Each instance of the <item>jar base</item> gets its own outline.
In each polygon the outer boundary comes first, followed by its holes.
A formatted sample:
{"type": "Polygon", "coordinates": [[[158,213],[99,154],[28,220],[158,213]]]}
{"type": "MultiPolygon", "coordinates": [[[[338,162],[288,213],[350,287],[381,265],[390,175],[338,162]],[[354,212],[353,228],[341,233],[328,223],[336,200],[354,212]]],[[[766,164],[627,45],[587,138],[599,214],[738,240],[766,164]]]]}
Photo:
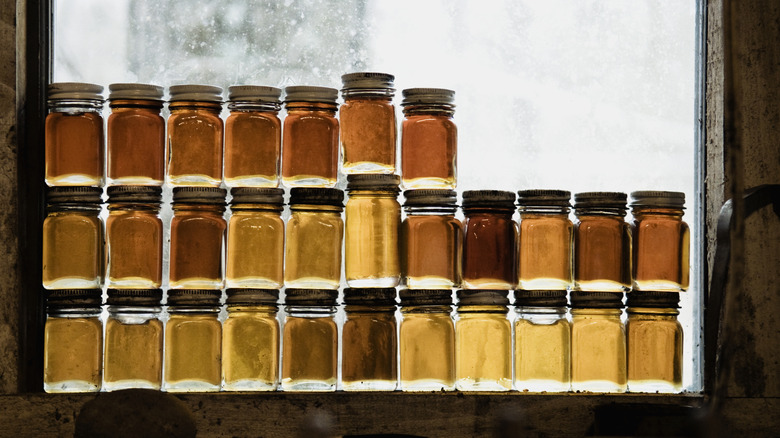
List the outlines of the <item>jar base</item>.
{"type": "Polygon", "coordinates": [[[404,281],[405,286],[409,289],[450,289],[458,286],[455,282],[448,278],[435,276],[426,276],[422,277],[406,277],[404,281]]]}
{"type": "Polygon", "coordinates": [[[47,176],[45,179],[46,184],[51,187],[56,186],[86,186],[101,187],[103,184],[103,178],[92,175],[80,174],[64,174],[66,175],[52,176],[47,176]]]}
{"type": "Polygon", "coordinates": [[[107,178],[107,186],[126,185],[131,185],[154,186],[163,186],[163,180],[149,177],[139,176],[124,176],[126,177],[112,178],[107,178]]]}
{"type": "Polygon", "coordinates": [[[687,288],[682,287],[681,283],[665,280],[635,280],[632,286],[633,290],[642,291],[654,291],[677,292],[684,292],[687,288]]]}
{"type": "Polygon", "coordinates": [[[548,379],[527,379],[523,380],[515,380],[515,387],[518,391],[537,392],[541,393],[546,392],[566,392],[570,391],[570,386],[569,382],[562,382],[558,380],[548,379]]]}
{"type": "Polygon", "coordinates": [[[239,279],[226,279],[226,288],[241,288],[264,289],[280,289],[283,284],[282,282],[260,277],[243,277],[239,279]]]}
{"type": "Polygon", "coordinates": [[[400,389],[405,392],[420,392],[443,391],[451,391],[455,389],[455,385],[453,381],[448,381],[436,379],[419,379],[415,380],[405,381],[402,380],[400,384],[400,389]]]}
{"type": "Polygon", "coordinates": [[[202,289],[217,290],[222,289],[222,280],[206,279],[191,278],[189,279],[178,280],[176,281],[171,281],[169,285],[170,289],[202,289]]]}
{"type": "Polygon", "coordinates": [[[175,187],[179,186],[190,187],[188,186],[209,187],[219,187],[222,182],[222,178],[218,179],[207,175],[197,174],[185,174],[183,175],[168,175],[166,181],[170,185],[175,187]]]}
{"type": "Polygon", "coordinates": [[[480,379],[464,378],[456,380],[456,388],[461,391],[473,391],[502,392],[511,390],[511,379],[501,379],[497,380],[491,379],[480,379]]]}
{"type": "Polygon", "coordinates": [[[387,288],[394,287],[398,286],[399,282],[399,276],[395,276],[391,277],[375,278],[351,279],[347,279],[346,281],[349,287],[354,288],[387,288]]]}
{"type": "Polygon", "coordinates": [[[222,390],[227,391],[273,391],[277,390],[278,386],[276,382],[270,382],[262,380],[252,379],[243,379],[229,382],[223,381],[222,386],[222,390]]]}
{"type": "Polygon", "coordinates": [[[340,284],[339,280],[333,281],[333,280],[314,277],[307,277],[285,282],[285,288],[312,289],[331,289],[335,290],[339,288],[340,284]]]}
{"type": "Polygon", "coordinates": [[[153,289],[160,288],[161,282],[142,278],[140,277],[126,277],[122,278],[109,278],[106,286],[110,289],[153,289]]]}
{"type": "Polygon", "coordinates": [[[530,291],[533,290],[567,290],[572,286],[572,282],[570,280],[566,280],[554,278],[536,278],[527,280],[519,279],[517,289],[530,291]]]}
{"type": "Polygon", "coordinates": [[[350,382],[342,380],[342,391],[394,391],[397,386],[397,381],[393,380],[367,380],[350,382]]]}
{"type": "Polygon", "coordinates": [[[231,188],[236,187],[250,187],[273,188],[277,188],[279,185],[279,179],[275,177],[263,175],[249,175],[247,176],[238,176],[229,178],[225,177],[224,182],[226,186],[231,188]]]}
{"type": "Polygon", "coordinates": [[[395,165],[368,161],[361,161],[359,162],[344,162],[342,166],[342,171],[345,175],[356,174],[395,174],[395,165]]]}
{"type": "Polygon", "coordinates": [[[114,391],[128,389],[144,389],[161,390],[161,382],[152,382],[147,380],[133,379],[123,379],[110,382],[104,381],[103,384],[103,390],[108,391],[114,391]]]}
{"type": "Polygon", "coordinates": [[[90,382],[81,380],[67,380],[69,381],[51,382],[44,382],[44,391],[47,393],[73,393],[94,392],[98,392],[100,389],[100,385],[94,382],[90,382]]]}
{"type": "Polygon", "coordinates": [[[664,380],[645,379],[647,380],[628,380],[628,392],[653,393],[678,393],[682,392],[682,384],[678,382],[677,383],[664,380]]]}
{"type": "Polygon", "coordinates": [[[299,175],[292,177],[283,177],[282,181],[285,186],[290,188],[297,187],[331,188],[335,187],[337,183],[337,178],[327,178],[318,176],[306,175],[299,175]]]}
{"type": "Polygon", "coordinates": [[[175,383],[166,382],[163,386],[163,391],[170,392],[216,392],[220,390],[220,385],[200,380],[181,380],[175,383]]]}
{"type": "Polygon", "coordinates": [[[56,289],[94,289],[101,287],[100,277],[89,279],[82,277],[63,277],[53,281],[43,282],[44,288],[49,290],[56,289]]]}
{"type": "Polygon", "coordinates": [[[296,380],[290,379],[283,379],[280,389],[283,391],[295,392],[296,391],[327,392],[332,392],[336,390],[336,379],[334,378],[327,381],[296,380]]]}
{"type": "Polygon", "coordinates": [[[593,292],[614,292],[619,293],[628,291],[628,285],[619,282],[608,280],[590,280],[586,281],[575,281],[574,291],[593,292]]]}
{"type": "Polygon", "coordinates": [[[478,289],[501,290],[510,290],[514,288],[514,285],[504,280],[484,278],[485,279],[464,279],[462,287],[465,289],[478,289]]]}
{"type": "Polygon", "coordinates": [[[405,190],[428,189],[456,189],[456,182],[454,178],[440,178],[432,177],[409,179],[402,177],[401,185],[405,190]]]}
{"type": "Polygon", "coordinates": [[[589,380],[587,381],[572,381],[571,388],[572,391],[583,392],[610,393],[622,393],[626,392],[627,386],[625,383],[621,384],[613,381],[605,380],[589,380]]]}

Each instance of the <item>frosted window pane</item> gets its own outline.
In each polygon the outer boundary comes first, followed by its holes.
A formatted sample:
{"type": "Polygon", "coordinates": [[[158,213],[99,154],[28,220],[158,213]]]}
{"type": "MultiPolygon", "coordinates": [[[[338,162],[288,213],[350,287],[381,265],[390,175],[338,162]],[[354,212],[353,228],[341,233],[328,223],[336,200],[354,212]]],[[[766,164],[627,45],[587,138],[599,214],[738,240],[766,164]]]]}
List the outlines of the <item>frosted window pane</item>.
{"type": "MultiPolygon", "coordinates": [[[[694,239],[701,239],[694,208],[694,126],[695,2],[674,0],[509,0],[279,1],[259,2],[244,0],[201,1],[55,0],[54,81],[89,81],[105,85],[114,82],[205,83],[223,86],[246,83],[282,86],[299,84],[341,87],[340,74],[352,71],[385,71],[396,75],[396,88],[430,86],[456,89],[456,122],[459,128],[459,190],[498,188],[502,189],[559,188],[576,192],[598,190],[630,191],[644,189],[685,191],[688,202],[687,222],[692,225],[694,239]]],[[[700,291],[696,290],[700,261],[693,260],[692,289],[685,295],[681,319],[685,328],[685,386],[691,390],[700,390],[701,311],[692,304],[700,302],[700,291]]]]}

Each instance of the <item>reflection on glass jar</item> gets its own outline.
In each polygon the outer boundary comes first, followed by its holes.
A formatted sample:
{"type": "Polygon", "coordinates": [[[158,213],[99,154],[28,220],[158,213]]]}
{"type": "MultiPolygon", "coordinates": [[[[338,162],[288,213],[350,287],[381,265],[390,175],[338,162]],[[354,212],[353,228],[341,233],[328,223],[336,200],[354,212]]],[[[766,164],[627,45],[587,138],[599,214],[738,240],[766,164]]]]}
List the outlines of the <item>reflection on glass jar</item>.
{"type": "Polygon", "coordinates": [[[344,102],[339,111],[340,139],[343,160],[342,169],[344,174],[376,173],[391,174],[395,172],[396,158],[396,123],[395,108],[392,102],[395,90],[393,86],[394,76],[386,73],[360,72],[342,75],[343,86],[342,95],[344,102]]]}
{"type": "Polygon", "coordinates": [[[99,217],[102,189],[94,187],[52,187],[47,194],[47,216],[43,222],[42,251],[42,284],[47,289],[82,288],[87,289],[101,287],[104,271],[104,231],[103,224],[99,217]]]}
{"type": "Polygon", "coordinates": [[[222,182],[223,158],[223,122],[220,116],[221,109],[222,91],[220,87],[201,85],[176,85],[169,88],[170,100],[169,107],[170,113],[167,126],[168,134],[167,157],[167,183],[173,186],[207,186],[218,187],[222,182]]]}
{"type": "Polygon", "coordinates": [[[277,187],[279,183],[279,169],[281,150],[281,122],[278,115],[281,105],[279,98],[282,90],[272,87],[244,85],[229,87],[229,98],[228,107],[230,114],[225,122],[224,179],[227,187],[277,187]]]}
{"type": "Polygon", "coordinates": [[[165,121],[160,113],[163,106],[163,87],[145,84],[110,84],[109,104],[111,112],[107,122],[107,154],[108,164],[107,173],[109,185],[162,185],[165,172],[165,121]]]}
{"type": "Polygon", "coordinates": [[[44,391],[51,393],[86,392],[98,392],[101,387],[101,373],[103,358],[103,329],[100,317],[102,297],[100,289],[80,289],[76,290],[53,290],[48,293],[47,302],[47,315],[44,331],[43,364],[44,371],[43,380],[44,391]]]}
{"type": "Polygon", "coordinates": [[[50,186],[102,186],[104,174],[103,150],[104,136],[104,127],[101,113],[103,106],[102,86],[88,83],[53,83],[48,86],[48,101],[49,113],[45,120],[45,181],[50,186]]]}

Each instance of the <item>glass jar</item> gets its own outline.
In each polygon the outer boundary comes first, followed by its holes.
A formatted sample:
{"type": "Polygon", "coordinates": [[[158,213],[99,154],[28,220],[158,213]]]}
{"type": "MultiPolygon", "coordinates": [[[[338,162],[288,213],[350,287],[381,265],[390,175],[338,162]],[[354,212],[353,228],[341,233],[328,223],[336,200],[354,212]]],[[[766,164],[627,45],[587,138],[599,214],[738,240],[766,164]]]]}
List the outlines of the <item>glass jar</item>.
{"type": "Polygon", "coordinates": [[[169,106],[170,114],[168,118],[167,183],[173,186],[207,186],[218,187],[222,182],[223,158],[223,122],[220,116],[222,108],[222,88],[204,85],[176,85],[169,88],[170,99],[169,106]]]}
{"type": "Polygon", "coordinates": [[[165,325],[165,340],[164,381],[163,390],[170,392],[208,392],[219,391],[221,386],[222,326],[218,318],[220,307],[221,291],[216,290],[170,289],[168,293],[168,320],[165,325]]]}
{"type": "Polygon", "coordinates": [[[461,282],[462,234],[462,223],[454,217],[458,207],[456,203],[457,193],[452,190],[408,190],[404,192],[404,208],[407,217],[403,220],[401,235],[401,259],[403,284],[412,289],[439,289],[459,287],[461,282]]]}
{"type": "Polygon", "coordinates": [[[228,226],[226,269],[226,283],[228,288],[250,288],[277,289],[283,286],[284,225],[281,215],[283,208],[283,190],[278,188],[232,188],[231,215],[228,226]]]}
{"type": "Polygon", "coordinates": [[[279,291],[267,289],[227,289],[227,317],[223,322],[222,359],[222,389],[228,391],[271,391],[277,388],[279,380],[279,348],[280,326],[277,317],[277,303],[279,291]]]}
{"type": "Polygon", "coordinates": [[[286,289],[285,309],[287,313],[283,330],[283,341],[281,389],[285,391],[335,391],[337,385],[338,363],[338,328],[335,320],[338,291],[322,289],[291,289],[286,289]]]}
{"type": "Polygon", "coordinates": [[[518,236],[518,289],[527,290],[566,290],[573,285],[572,268],[573,225],[569,218],[571,192],[559,190],[526,190],[518,192],[519,229],[518,236]]]}
{"type": "Polygon", "coordinates": [[[48,186],[102,186],[104,177],[104,161],[103,157],[104,139],[104,126],[101,114],[104,102],[102,94],[103,87],[96,84],[64,82],[50,84],[47,89],[49,112],[45,121],[45,181],[48,186]]]}
{"type": "Polygon", "coordinates": [[[229,98],[228,107],[230,114],[225,122],[224,180],[227,187],[279,187],[279,171],[281,148],[281,122],[277,114],[281,107],[280,96],[282,90],[272,87],[244,85],[229,87],[229,98]]]}
{"type": "Polygon", "coordinates": [[[575,226],[575,290],[584,291],[623,292],[629,289],[631,270],[631,231],[624,219],[626,211],[626,194],[614,192],[589,192],[575,194],[575,214],[578,220],[575,226]]]}
{"type": "Polygon", "coordinates": [[[332,88],[305,86],[285,87],[285,107],[287,114],[284,121],[283,138],[282,171],[283,183],[289,187],[333,187],[337,184],[339,156],[339,123],[336,118],[338,90],[332,88]]]}
{"type": "Polygon", "coordinates": [[[455,91],[435,88],[413,88],[403,90],[403,100],[402,105],[405,118],[402,123],[401,158],[401,166],[402,184],[405,189],[455,189],[457,182],[457,128],[452,119],[455,107],[454,102],[455,91]]]}
{"type": "Polygon", "coordinates": [[[305,288],[338,289],[341,281],[341,249],[343,240],[344,226],[341,216],[343,208],[343,191],[338,189],[302,188],[293,188],[290,192],[290,217],[287,224],[285,254],[285,285],[289,288],[305,288]]]}
{"type": "Polygon", "coordinates": [[[514,381],[516,390],[539,392],[565,392],[570,389],[571,379],[571,326],[567,317],[567,292],[563,290],[535,290],[531,291],[517,290],[515,294],[515,310],[518,315],[514,325],[515,335],[515,346],[514,381]]]}
{"type": "Polygon", "coordinates": [[[173,217],[171,221],[170,238],[169,284],[172,289],[180,288],[185,289],[221,289],[223,284],[223,274],[222,263],[226,226],[226,222],[224,218],[226,189],[203,187],[176,187],[173,191],[173,217]]]}
{"type": "Polygon", "coordinates": [[[43,256],[42,277],[43,286],[47,289],[88,289],[101,287],[104,273],[104,231],[103,224],[99,217],[102,189],[95,187],[52,187],[47,193],[47,216],[43,222],[42,251],[43,256]]]}
{"type": "Polygon", "coordinates": [[[512,329],[508,314],[508,290],[459,290],[455,329],[456,329],[456,388],[462,391],[509,391],[512,387],[512,329]]]}
{"type": "Polygon", "coordinates": [[[77,289],[75,290],[52,290],[48,292],[47,303],[47,316],[44,331],[43,366],[44,370],[43,383],[44,391],[49,393],[98,392],[101,387],[101,376],[103,344],[103,327],[100,319],[102,296],[102,289],[77,289]]]}
{"type": "Polygon", "coordinates": [[[401,303],[401,319],[399,333],[400,361],[400,386],[403,391],[430,391],[451,390],[455,389],[455,331],[452,315],[452,290],[403,289],[399,292],[401,303]]]}
{"type": "Polygon", "coordinates": [[[685,194],[681,192],[649,191],[638,191],[630,193],[633,199],[631,206],[633,219],[631,223],[633,257],[632,276],[634,290],[668,291],[675,292],[685,291],[689,284],[689,268],[690,234],[689,227],[682,219],[684,212],[685,194]]]}
{"type": "Polygon", "coordinates": [[[162,381],[163,341],[163,324],[160,318],[162,293],[162,289],[108,289],[108,315],[105,332],[105,347],[103,369],[103,388],[107,391],[135,388],[160,389],[162,381]]]}
{"type": "Polygon", "coordinates": [[[108,257],[106,281],[109,288],[151,289],[160,287],[162,282],[163,236],[163,225],[160,217],[161,187],[147,186],[112,186],[107,189],[109,214],[106,222],[107,252],[108,257]]]}
{"type": "Polygon", "coordinates": [[[628,294],[627,305],[628,321],[626,325],[628,349],[628,387],[630,392],[648,392],[677,393],[682,390],[683,344],[683,329],[678,321],[679,293],[663,291],[633,291],[628,294]]]}
{"type": "Polygon", "coordinates": [[[463,287],[469,289],[511,289],[516,285],[517,253],[516,242],[517,226],[513,219],[515,194],[511,192],[494,190],[463,191],[464,230],[463,255],[463,287]]]}
{"type": "Polygon", "coordinates": [[[359,72],[342,75],[343,87],[341,91],[344,102],[340,109],[339,121],[341,126],[340,141],[343,160],[342,171],[346,174],[375,173],[394,174],[396,164],[396,134],[397,130],[395,108],[392,102],[395,92],[393,86],[394,76],[386,73],[359,72]]]}
{"type": "Polygon", "coordinates": [[[346,288],[344,292],[345,318],[342,331],[342,368],[341,377],[343,390],[348,391],[392,391],[396,389],[398,380],[397,361],[396,320],[395,316],[396,304],[396,288],[346,288]]]}
{"type": "Polygon", "coordinates": [[[374,174],[348,175],[347,191],[349,196],[345,212],[345,272],[347,284],[352,287],[396,287],[400,279],[399,242],[399,233],[401,217],[401,208],[397,200],[399,179],[398,175],[374,174]]]}
{"type": "Polygon", "coordinates": [[[107,133],[108,185],[162,185],[165,173],[165,121],[161,115],[163,104],[163,87],[154,85],[126,83],[110,84],[109,104],[111,111],[107,124],[107,133]]]}
{"type": "Polygon", "coordinates": [[[575,292],[571,294],[572,333],[571,338],[572,383],[571,388],[575,391],[608,392],[625,392],[627,388],[626,347],[626,334],[624,325],[621,319],[623,305],[622,303],[623,293],[607,292],[575,292]]]}

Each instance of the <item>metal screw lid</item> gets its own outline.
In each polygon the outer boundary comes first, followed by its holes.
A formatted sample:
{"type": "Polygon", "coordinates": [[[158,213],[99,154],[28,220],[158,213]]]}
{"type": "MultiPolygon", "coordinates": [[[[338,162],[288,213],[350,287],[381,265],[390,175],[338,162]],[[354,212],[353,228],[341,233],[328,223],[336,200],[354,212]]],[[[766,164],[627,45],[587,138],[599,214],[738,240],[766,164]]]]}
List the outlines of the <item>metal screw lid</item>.
{"type": "Polygon", "coordinates": [[[320,289],[307,289],[289,288],[285,290],[285,304],[289,306],[315,306],[332,307],[337,305],[338,290],[320,289]]]}
{"type": "Polygon", "coordinates": [[[183,101],[197,101],[218,103],[222,103],[222,95],[223,91],[221,87],[206,85],[200,85],[188,84],[186,85],[175,85],[169,87],[170,102],[183,101]]]}
{"type": "Polygon", "coordinates": [[[173,203],[210,204],[224,204],[227,192],[225,189],[214,187],[173,187],[173,203]]]}
{"type": "Polygon", "coordinates": [[[679,308],[679,298],[680,294],[678,292],[656,291],[633,291],[627,294],[627,307],[634,307],[659,308],[679,308]]]}
{"type": "Polygon", "coordinates": [[[279,289],[246,289],[232,288],[226,290],[226,305],[276,305],[279,297],[279,289]]]}
{"type": "Polygon", "coordinates": [[[404,206],[428,206],[457,207],[457,192],[453,190],[441,189],[420,189],[418,190],[406,190],[403,193],[405,199],[404,206]]]}
{"type": "Polygon", "coordinates": [[[327,205],[343,207],[344,192],[340,189],[328,188],[292,188],[290,191],[290,205],[301,204],[323,205],[327,205]]]}
{"type": "Polygon", "coordinates": [[[403,97],[402,106],[421,104],[445,104],[454,107],[454,101],[455,91],[447,89],[435,88],[412,88],[408,89],[404,89],[402,92],[403,97]]]}
{"type": "Polygon", "coordinates": [[[308,102],[335,103],[338,96],[338,90],[333,88],[314,86],[291,86],[285,88],[285,103],[294,102],[308,102]]]}
{"type": "Polygon", "coordinates": [[[509,305],[508,290],[467,289],[457,290],[458,306],[479,305],[498,305],[505,306],[509,305]]]}
{"type": "Polygon", "coordinates": [[[359,305],[382,306],[396,306],[396,288],[344,288],[344,303],[347,305],[359,305]]]}
{"type": "Polygon", "coordinates": [[[244,187],[237,187],[230,190],[232,197],[231,204],[247,203],[260,204],[271,204],[281,206],[285,200],[283,198],[284,190],[280,188],[266,188],[244,187]]]}
{"type": "Polygon", "coordinates": [[[228,89],[228,97],[230,101],[261,102],[275,103],[279,105],[282,90],[276,87],[248,85],[240,85],[238,86],[230,86],[228,89]]]}
{"type": "Polygon", "coordinates": [[[623,308],[623,292],[593,292],[571,291],[571,308],[613,308],[618,309],[623,308]]]}
{"type": "Polygon", "coordinates": [[[449,289],[401,289],[399,293],[401,304],[403,306],[446,305],[448,306],[452,305],[452,291],[449,289]]]}
{"type": "Polygon", "coordinates": [[[108,305],[149,306],[160,306],[163,295],[162,289],[108,289],[107,292],[108,297],[107,302],[108,305]]]}
{"type": "Polygon", "coordinates": [[[515,290],[515,306],[530,307],[563,307],[567,305],[567,290],[515,290]]]}
{"type": "Polygon", "coordinates": [[[566,207],[570,207],[571,192],[562,190],[533,189],[535,190],[522,190],[517,192],[517,202],[519,207],[532,206],[545,206],[566,207]]]}
{"type": "Polygon", "coordinates": [[[575,209],[586,208],[608,208],[625,210],[626,208],[627,194],[620,192],[583,192],[574,195],[575,209]]]}
{"type": "Polygon", "coordinates": [[[659,207],[680,208],[684,208],[685,200],[685,195],[683,192],[665,191],[635,191],[631,193],[632,202],[630,204],[632,208],[637,207],[659,207]]]}
{"type": "Polygon", "coordinates": [[[135,100],[149,100],[163,102],[164,87],[150,84],[130,83],[116,83],[108,85],[110,91],[108,100],[118,100],[122,99],[135,100]]]}
{"type": "Polygon", "coordinates": [[[55,309],[74,307],[88,307],[99,308],[102,303],[102,289],[56,289],[54,290],[48,290],[46,294],[48,308],[55,309]]]}
{"type": "Polygon", "coordinates": [[[183,306],[206,307],[214,307],[219,305],[219,301],[222,293],[221,290],[189,289],[169,289],[167,303],[170,306],[183,306]]]}
{"type": "Polygon", "coordinates": [[[354,190],[376,190],[400,192],[399,183],[400,185],[400,176],[393,174],[353,174],[347,176],[347,192],[350,192],[354,190]]]}
{"type": "Polygon", "coordinates": [[[107,188],[108,203],[131,203],[135,202],[142,203],[160,203],[162,196],[162,188],[158,186],[121,185],[123,186],[111,186],[107,188]]]}
{"type": "Polygon", "coordinates": [[[394,76],[391,74],[375,72],[355,72],[342,75],[341,77],[343,86],[342,92],[349,89],[392,89],[394,82],[394,76]]]}
{"type": "Polygon", "coordinates": [[[102,198],[103,188],[97,187],[69,186],[71,187],[50,187],[47,192],[46,197],[48,204],[83,203],[84,204],[102,204],[102,198]]]}
{"type": "Polygon", "coordinates": [[[102,93],[104,88],[100,85],[89,83],[66,82],[53,83],[47,86],[48,101],[63,100],[84,100],[103,101],[102,93]]]}
{"type": "Polygon", "coordinates": [[[463,208],[478,207],[491,207],[506,208],[514,210],[515,193],[507,191],[495,190],[473,190],[469,191],[464,191],[462,195],[462,204],[463,208]]]}

